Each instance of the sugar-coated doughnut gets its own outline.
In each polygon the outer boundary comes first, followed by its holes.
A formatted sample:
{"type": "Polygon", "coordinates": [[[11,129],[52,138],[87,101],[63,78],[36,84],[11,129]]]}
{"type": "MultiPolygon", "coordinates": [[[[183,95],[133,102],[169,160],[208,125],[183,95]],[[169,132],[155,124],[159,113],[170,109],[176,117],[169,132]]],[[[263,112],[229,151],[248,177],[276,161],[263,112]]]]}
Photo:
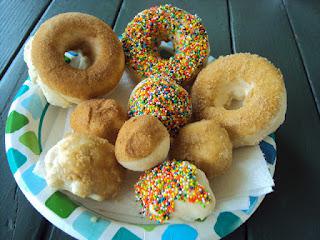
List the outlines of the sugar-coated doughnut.
{"type": "Polygon", "coordinates": [[[148,115],[152,115],[158,118],[167,128],[172,135],[176,134],[180,128],[188,122],[192,113],[192,106],[190,97],[188,93],[185,89],[174,82],[158,76],[153,76],[140,82],[134,89],[131,94],[129,101],[129,116],[148,115]]]}
{"type": "Polygon", "coordinates": [[[84,101],[79,104],[72,113],[70,119],[70,124],[73,130],[77,132],[95,135],[96,136],[107,139],[110,143],[115,144],[116,139],[119,131],[122,126],[126,120],[127,116],[126,112],[122,109],[121,105],[112,99],[93,99],[84,101]]]}
{"type": "Polygon", "coordinates": [[[126,168],[135,171],[144,171],[157,165],[166,159],[170,148],[170,135],[165,127],[156,117],[149,115],[143,115],[128,119],[120,130],[115,146],[115,151],[116,157],[119,163],[126,168]]]}
{"type": "Polygon", "coordinates": [[[226,130],[218,125],[214,120],[202,120],[201,121],[188,124],[182,128],[180,130],[177,136],[174,140],[171,149],[171,156],[177,159],[190,161],[203,171],[204,171],[207,177],[209,178],[221,175],[227,171],[230,167],[232,162],[232,144],[226,130]]]}
{"type": "Polygon", "coordinates": [[[145,78],[158,74],[167,75],[178,83],[184,85],[194,78],[202,67],[206,62],[209,55],[209,45],[207,33],[199,17],[176,7],[168,5],[156,6],[152,7],[141,12],[128,24],[122,37],[122,41],[126,59],[127,66],[136,79],[140,81],[145,78]],[[161,41],[173,41],[175,54],[168,59],[160,57],[159,48],[161,41]]]}
{"type": "Polygon", "coordinates": [[[253,54],[245,53],[239,53],[218,58],[203,69],[197,77],[192,89],[192,95],[193,109],[195,114],[198,119],[214,119],[226,128],[233,143],[234,147],[238,147],[248,145],[254,145],[258,143],[269,134],[273,132],[284,122],[287,103],[286,91],[281,71],[265,58],[253,54]]]}
{"type": "Polygon", "coordinates": [[[44,89],[44,93],[50,103],[63,107],[67,107],[72,103],[76,103],[105,94],[114,88],[119,81],[123,73],[125,60],[123,50],[121,44],[116,35],[108,25],[101,20],[93,16],[87,14],[74,12],[70,12],[57,15],[43,23],[36,33],[32,42],[32,48],[31,55],[32,63],[36,69],[39,76],[38,80],[42,89],[44,89]],[[64,53],[70,50],[81,50],[84,55],[88,57],[90,64],[86,69],[78,69],[71,66],[64,61],[64,53]]]}
{"type": "Polygon", "coordinates": [[[215,198],[208,181],[204,173],[194,165],[186,161],[168,160],[154,168],[145,172],[134,186],[135,190],[136,198],[141,204],[141,214],[142,214],[149,219],[161,223],[178,218],[187,221],[203,220],[205,218],[213,212],[215,205],[215,198]]]}
{"type": "Polygon", "coordinates": [[[48,184],[49,185],[54,188],[67,190],[80,197],[85,198],[91,198],[100,201],[116,196],[119,191],[121,182],[124,177],[124,169],[120,166],[116,160],[114,150],[114,146],[110,144],[107,140],[91,135],[87,135],[78,133],[73,133],[60,140],[56,145],[49,150],[45,157],[45,177],[48,184]]]}

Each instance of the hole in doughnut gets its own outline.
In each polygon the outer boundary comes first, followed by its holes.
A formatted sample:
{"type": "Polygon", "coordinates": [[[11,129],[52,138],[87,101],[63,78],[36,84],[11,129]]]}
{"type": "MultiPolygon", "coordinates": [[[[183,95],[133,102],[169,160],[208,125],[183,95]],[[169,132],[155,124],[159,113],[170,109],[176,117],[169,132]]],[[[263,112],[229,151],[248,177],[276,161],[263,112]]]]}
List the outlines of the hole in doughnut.
{"type": "Polygon", "coordinates": [[[75,45],[71,46],[68,47],[64,54],[64,61],[70,65],[72,67],[78,69],[85,69],[89,67],[93,61],[94,57],[94,53],[88,43],[83,42],[75,45]]]}
{"type": "Polygon", "coordinates": [[[175,53],[174,46],[172,41],[161,41],[160,45],[158,47],[159,54],[162,59],[168,59],[173,56],[175,55],[175,53]]]}
{"type": "Polygon", "coordinates": [[[252,85],[243,80],[239,79],[230,82],[221,86],[220,87],[220,88],[216,90],[219,91],[218,97],[215,100],[215,106],[219,106],[224,108],[228,110],[235,110],[241,108],[246,97],[249,93],[253,87],[252,85]]]}

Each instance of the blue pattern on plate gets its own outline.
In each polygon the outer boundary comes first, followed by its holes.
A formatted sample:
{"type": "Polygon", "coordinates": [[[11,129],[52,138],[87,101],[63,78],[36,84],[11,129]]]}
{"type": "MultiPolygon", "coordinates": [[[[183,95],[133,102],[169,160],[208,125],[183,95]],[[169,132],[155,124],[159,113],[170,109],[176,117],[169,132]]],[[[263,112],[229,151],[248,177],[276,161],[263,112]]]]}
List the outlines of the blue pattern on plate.
{"type": "Polygon", "coordinates": [[[184,224],[170,224],[165,231],[162,236],[162,240],[194,240],[197,238],[198,234],[198,233],[195,229],[188,225],[184,224]]]}
{"type": "Polygon", "coordinates": [[[269,143],[263,140],[259,144],[260,148],[264,155],[265,160],[270,164],[274,164],[276,157],[276,151],[274,147],[269,143]]]}
{"type": "Polygon", "coordinates": [[[130,231],[123,227],[121,227],[113,237],[112,240],[143,240],[137,236],[130,231]]]}
{"type": "Polygon", "coordinates": [[[252,196],[249,197],[250,204],[248,209],[242,211],[247,214],[251,214],[253,211],[255,207],[258,200],[258,197],[252,196]]]}
{"type": "Polygon", "coordinates": [[[15,100],[21,96],[22,95],[29,90],[29,86],[27,85],[22,85],[22,86],[17,93],[14,98],[14,100],[15,100]]]}
{"type": "Polygon", "coordinates": [[[9,164],[9,166],[13,174],[17,171],[17,169],[23,165],[27,160],[26,156],[19,151],[13,148],[10,148],[7,152],[7,156],[9,164]]]}
{"type": "Polygon", "coordinates": [[[39,95],[37,94],[32,94],[32,95],[23,100],[21,103],[22,106],[31,113],[32,116],[35,120],[40,118],[41,115],[43,110],[44,105],[39,95]]]}
{"type": "Polygon", "coordinates": [[[34,164],[26,170],[22,175],[22,178],[30,192],[34,195],[36,195],[40,192],[47,186],[46,181],[33,173],[33,170],[35,166],[35,164],[34,164]]]}
{"type": "Polygon", "coordinates": [[[110,221],[102,219],[96,219],[97,217],[91,213],[87,211],[86,211],[82,213],[75,219],[75,220],[72,225],[74,229],[84,237],[91,240],[99,239],[99,238],[105,230],[110,224],[110,221]]]}
{"type": "Polygon", "coordinates": [[[220,213],[214,226],[214,229],[217,234],[221,237],[223,237],[227,235],[233,231],[240,226],[242,222],[240,218],[236,215],[231,212],[224,212],[220,213]]]}

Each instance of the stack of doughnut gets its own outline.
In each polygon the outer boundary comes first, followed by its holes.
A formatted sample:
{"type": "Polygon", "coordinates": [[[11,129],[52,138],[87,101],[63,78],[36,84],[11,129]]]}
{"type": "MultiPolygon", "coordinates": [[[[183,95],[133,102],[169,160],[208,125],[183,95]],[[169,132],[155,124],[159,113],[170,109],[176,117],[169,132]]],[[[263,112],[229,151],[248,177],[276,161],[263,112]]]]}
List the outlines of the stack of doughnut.
{"type": "Polygon", "coordinates": [[[25,57],[32,80],[39,85],[49,103],[62,107],[68,107],[72,104],[78,104],[71,115],[70,124],[74,132],[68,135],[50,150],[45,158],[46,178],[48,184],[59,189],[65,189],[81,197],[88,197],[97,200],[105,200],[118,194],[124,174],[124,168],[133,171],[145,171],[134,186],[137,201],[141,203],[141,213],[150,220],[162,223],[177,218],[189,221],[202,220],[212,213],[215,205],[215,199],[207,178],[213,178],[225,174],[232,165],[233,148],[258,144],[265,137],[276,130],[284,122],[286,110],[286,91],[281,71],[265,58],[249,53],[241,53],[223,56],[208,64],[207,60],[210,52],[208,36],[200,18],[172,5],[163,5],[144,10],[135,16],[125,29],[120,42],[109,26],[95,17],[81,13],[66,13],[55,16],[43,24],[25,49],[25,57]],[[127,113],[114,99],[100,98],[113,89],[121,78],[125,65],[132,77],[137,83],[128,100],[127,113]],[[161,55],[161,42],[171,42],[173,45],[172,56],[164,59],[161,55]],[[67,52],[72,55],[67,62],[62,56],[67,52]],[[74,55],[79,59],[73,60],[74,55]]]}

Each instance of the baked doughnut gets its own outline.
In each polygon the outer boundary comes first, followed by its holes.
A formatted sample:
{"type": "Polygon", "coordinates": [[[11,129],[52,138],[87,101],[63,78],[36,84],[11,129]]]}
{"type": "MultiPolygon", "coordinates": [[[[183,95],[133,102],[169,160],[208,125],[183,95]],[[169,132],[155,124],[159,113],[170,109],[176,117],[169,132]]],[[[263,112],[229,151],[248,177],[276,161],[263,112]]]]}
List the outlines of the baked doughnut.
{"type": "Polygon", "coordinates": [[[110,143],[115,144],[116,139],[119,131],[122,126],[127,119],[127,115],[120,105],[115,100],[111,99],[93,99],[82,102],[78,105],[72,113],[70,119],[70,124],[73,130],[77,132],[95,135],[96,136],[107,139],[110,143]]]}
{"type": "Polygon", "coordinates": [[[221,175],[227,171],[230,167],[232,162],[232,144],[229,138],[227,131],[212,120],[203,120],[201,121],[192,123],[187,125],[180,129],[179,133],[173,142],[171,149],[172,150],[171,154],[173,158],[190,161],[203,171],[204,171],[207,177],[209,178],[221,175]]]}
{"type": "Polygon", "coordinates": [[[57,15],[43,23],[36,33],[32,42],[31,53],[31,60],[36,70],[38,76],[37,81],[49,103],[55,105],[63,107],[68,107],[72,103],[76,103],[105,94],[114,88],[119,81],[123,73],[125,60],[123,50],[121,44],[116,35],[108,25],[94,16],[82,13],[71,12],[57,15]],[[84,55],[88,57],[90,65],[85,69],[76,69],[64,61],[64,53],[70,50],[81,50],[84,55]]]}
{"type": "Polygon", "coordinates": [[[124,176],[124,169],[117,163],[114,152],[114,146],[110,144],[107,140],[92,135],[88,135],[77,133],[73,133],[60,140],[55,146],[50,149],[45,157],[45,177],[48,184],[49,185],[54,188],[67,190],[80,197],[85,198],[91,198],[95,200],[101,201],[108,198],[115,197],[119,191],[120,185],[124,176]]]}
{"type": "Polygon", "coordinates": [[[164,125],[156,118],[150,115],[144,115],[140,116],[134,117],[125,122],[119,133],[115,146],[115,154],[119,163],[126,168],[135,171],[143,171],[153,167],[165,160],[168,154],[170,146],[170,136],[164,125]]]}
{"type": "Polygon", "coordinates": [[[193,109],[198,119],[214,119],[224,127],[226,128],[233,143],[234,147],[238,147],[248,145],[254,145],[258,143],[269,134],[273,132],[284,122],[286,110],[286,90],[281,72],[271,63],[265,58],[255,55],[247,53],[240,53],[221,57],[211,63],[199,73],[192,89],[192,95],[193,109]]]}
{"type": "Polygon", "coordinates": [[[184,85],[194,78],[202,67],[206,62],[209,55],[209,45],[208,36],[200,18],[174,6],[166,5],[152,7],[141,12],[129,23],[122,36],[122,41],[126,59],[126,63],[130,71],[136,80],[140,81],[145,78],[158,74],[167,75],[178,83],[184,85]],[[160,55],[159,47],[162,41],[172,41],[173,43],[175,54],[168,59],[164,59],[160,55]]]}
{"type": "Polygon", "coordinates": [[[198,169],[192,164],[186,161],[167,160],[160,165],[152,169],[145,172],[134,186],[135,190],[136,198],[140,202],[142,207],[141,214],[150,219],[151,220],[161,223],[178,218],[184,220],[189,221],[202,220],[212,213],[215,206],[215,198],[205,174],[199,169],[198,169]]]}
{"type": "Polygon", "coordinates": [[[192,111],[191,99],[188,93],[185,89],[174,82],[158,76],[152,76],[140,82],[133,90],[129,99],[129,110],[128,112],[130,117],[141,115],[152,115],[158,118],[167,128],[171,135],[175,135],[181,127],[187,123],[191,117],[192,111]]]}

